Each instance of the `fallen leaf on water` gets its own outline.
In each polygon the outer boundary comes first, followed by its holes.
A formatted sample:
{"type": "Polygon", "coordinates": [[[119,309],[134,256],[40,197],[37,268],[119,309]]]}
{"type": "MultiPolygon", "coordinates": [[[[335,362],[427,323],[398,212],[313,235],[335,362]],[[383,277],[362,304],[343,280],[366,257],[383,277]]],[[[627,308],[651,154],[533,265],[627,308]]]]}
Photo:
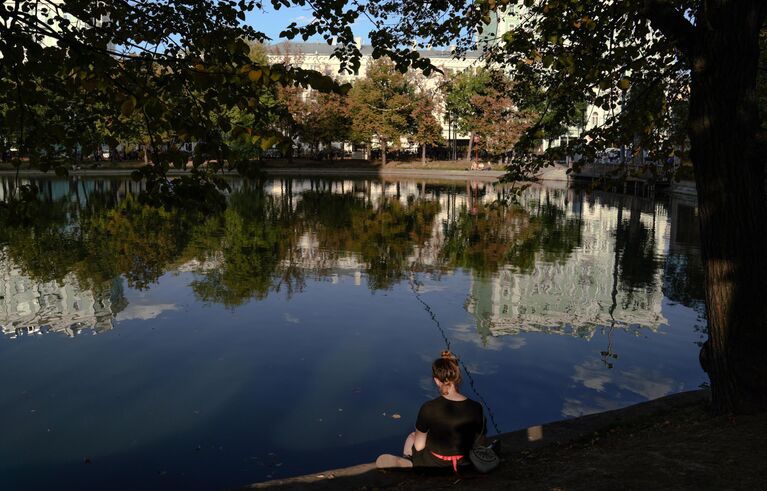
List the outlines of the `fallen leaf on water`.
{"type": "Polygon", "coordinates": [[[401,417],[401,415],[396,413],[391,416],[393,420],[394,419],[400,419],[401,417]]]}

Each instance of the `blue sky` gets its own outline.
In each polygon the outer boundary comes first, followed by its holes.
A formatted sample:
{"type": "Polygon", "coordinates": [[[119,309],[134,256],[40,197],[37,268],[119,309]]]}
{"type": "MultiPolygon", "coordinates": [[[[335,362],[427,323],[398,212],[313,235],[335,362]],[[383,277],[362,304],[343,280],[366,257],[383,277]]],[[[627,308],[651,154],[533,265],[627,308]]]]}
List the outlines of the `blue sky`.
{"type": "MultiPolygon", "coordinates": [[[[285,39],[279,38],[279,33],[292,22],[296,22],[300,25],[305,25],[312,21],[313,14],[311,8],[307,6],[305,7],[292,6],[289,8],[282,8],[275,11],[271,5],[264,5],[264,11],[257,10],[249,13],[246,18],[246,22],[254,28],[264,33],[272,39],[272,43],[280,42],[285,39]]],[[[368,40],[368,34],[372,28],[372,24],[366,19],[359,19],[353,26],[355,36],[361,36],[365,44],[368,40]]],[[[319,37],[312,40],[321,40],[319,37]]],[[[300,42],[301,38],[294,41],[300,42]]]]}

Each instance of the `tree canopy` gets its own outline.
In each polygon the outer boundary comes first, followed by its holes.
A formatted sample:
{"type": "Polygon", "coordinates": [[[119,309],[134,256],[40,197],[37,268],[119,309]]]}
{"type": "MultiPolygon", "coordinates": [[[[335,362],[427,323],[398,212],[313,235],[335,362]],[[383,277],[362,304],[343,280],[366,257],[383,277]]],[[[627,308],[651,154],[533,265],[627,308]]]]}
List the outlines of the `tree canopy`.
{"type": "MultiPolygon", "coordinates": [[[[602,0],[488,0],[421,3],[410,1],[293,0],[293,4],[312,8],[314,21],[302,26],[292,23],[280,35],[289,39],[320,36],[330,43],[343,71],[360,69],[361,54],[354,40],[352,25],[363,16],[372,21],[373,57],[391,60],[374,64],[360,108],[387,120],[381,126],[359,125],[359,130],[386,143],[395,143],[408,119],[401,111],[409,94],[403,81],[396,90],[375,86],[375,73],[422,69],[428,76],[435,67],[414,48],[455,45],[457,56],[482,46],[490,64],[510,74],[516,82],[509,96],[521,109],[536,108],[538,117],[519,140],[518,149],[530,149],[556,125],[582,118],[583,102],[602,109],[609,117],[532,165],[522,158],[509,167],[515,178],[569,152],[591,160],[599,150],[618,141],[636,155],[650,155],[653,174],[673,156],[691,159],[698,190],[709,337],[700,357],[711,378],[714,406],[718,411],[746,411],[767,408],[767,305],[761,297],[767,272],[767,258],[760,247],[767,232],[765,181],[767,139],[758,88],[765,85],[760,71],[767,5],[763,0],[632,0],[606,2],[602,0]],[[502,33],[492,31],[504,15],[510,28],[502,33]],[[679,122],[685,120],[689,146],[680,139],[679,122]],[[394,101],[380,99],[387,92],[394,101]]],[[[250,162],[232,158],[230,141],[238,139],[265,149],[291,143],[277,128],[257,124],[274,110],[261,95],[280,85],[297,85],[327,92],[349,90],[320,73],[281,64],[265,66],[251,58],[251,44],[264,41],[267,36],[245,23],[246,14],[263,6],[254,0],[122,0],[113,2],[16,0],[0,7],[0,145],[3,152],[15,151],[14,163],[21,165],[21,156],[41,168],[62,168],[81,154],[123,133],[143,139],[154,163],[137,174],[161,203],[172,204],[179,196],[211,200],[224,183],[199,166],[204,162],[246,170],[250,162]],[[170,182],[164,176],[170,164],[184,161],[176,142],[200,141],[192,174],[170,182]],[[258,115],[259,121],[238,119],[236,109],[258,115]]],[[[290,0],[272,1],[275,10],[292,4],[290,0]]]]}
{"type": "Polygon", "coordinates": [[[356,139],[363,142],[370,142],[374,139],[381,146],[382,160],[385,166],[387,148],[391,145],[399,145],[400,138],[408,134],[408,119],[413,107],[414,88],[405,75],[395,70],[394,64],[384,59],[374,62],[368,69],[365,77],[357,81],[349,94],[353,115],[353,134],[356,139]]]}
{"type": "Polygon", "coordinates": [[[326,92],[348,90],[321,73],[281,64],[268,65],[263,56],[253,56],[253,46],[265,40],[266,36],[244,22],[246,13],[261,7],[256,1],[165,0],[102,2],[78,0],[58,1],[23,0],[3,3],[0,13],[0,146],[3,153],[13,150],[15,165],[22,166],[22,158],[42,169],[64,170],[83,156],[99,150],[102,144],[115,145],[123,138],[143,141],[152,163],[135,176],[149,180],[155,195],[183,194],[184,186],[206,184],[220,188],[224,183],[209,179],[209,173],[199,166],[208,161],[247,172],[248,156],[231,150],[238,140],[265,150],[277,144],[289,146],[285,136],[266,123],[274,112],[273,98],[266,96],[285,84],[309,87],[326,92]],[[186,165],[187,156],[178,151],[180,143],[197,143],[193,160],[195,168],[192,176],[170,182],[163,178],[171,165],[186,165]]]}

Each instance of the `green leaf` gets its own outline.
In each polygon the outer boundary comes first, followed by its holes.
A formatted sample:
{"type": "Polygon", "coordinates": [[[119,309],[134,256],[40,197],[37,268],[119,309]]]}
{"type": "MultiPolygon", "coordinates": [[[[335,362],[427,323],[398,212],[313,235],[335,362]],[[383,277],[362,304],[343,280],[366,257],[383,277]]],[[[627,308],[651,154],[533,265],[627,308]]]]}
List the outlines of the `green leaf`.
{"type": "Polygon", "coordinates": [[[136,105],[137,101],[134,96],[130,96],[121,104],[120,109],[121,114],[126,117],[130,116],[134,112],[136,105]]]}
{"type": "Polygon", "coordinates": [[[248,78],[253,82],[257,82],[262,78],[263,72],[260,70],[250,70],[248,73],[248,78]]]}
{"type": "Polygon", "coordinates": [[[627,78],[622,78],[619,82],[618,84],[619,88],[623,91],[627,91],[630,87],[630,80],[627,78]]]}
{"type": "Polygon", "coordinates": [[[268,150],[269,149],[276,144],[279,140],[279,139],[273,136],[269,136],[262,139],[261,138],[260,144],[260,148],[264,151],[268,150]]]}

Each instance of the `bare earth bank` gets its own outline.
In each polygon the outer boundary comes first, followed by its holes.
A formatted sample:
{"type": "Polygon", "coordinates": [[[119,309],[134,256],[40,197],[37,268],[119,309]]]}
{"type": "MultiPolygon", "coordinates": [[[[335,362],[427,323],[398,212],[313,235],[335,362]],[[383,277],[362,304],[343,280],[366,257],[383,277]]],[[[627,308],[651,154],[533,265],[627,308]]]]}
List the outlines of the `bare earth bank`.
{"type": "Polygon", "coordinates": [[[562,490],[665,489],[764,489],[767,485],[767,414],[732,417],[714,417],[707,411],[708,392],[703,390],[677,394],[622,409],[541,425],[541,439],[531,442],[528,437],[536,434],[538,429],[525,429],[501,435],[503,446],[503,462],[497,470],[486,476],[467,471],[457,477],[450,471],[437,474],[408,470],[376,470],[373,463],[293,478],[250,485],[242,489],[419,489],[456,488],[562,490]]]}
{"type": "MultiPolygon", "coordinates": [[[[292,163],[282,159],[264,160],[263,169],[269,175],[314,175],[321,176],[366,177],[375,176],[397,178],[433,178],[453,180],[465,180],[494,181],[504,175],[506,170],[501,166],[494,166],[492,170],[469,170],[469,164],[465,161],[429,161],[425,166],[419,163],[393,161],[382,167],[379,162],[360,160],[316,161],[304,159],[295,159],[292,163]]],[[[127,161],[125,162],[104,162],[96,164],[88,163],[68,171],[70,176],[91,177],[128,176],[136,169],[146,165],[142,162],[127,161]]],[[[554,166],[543,169],[537,177],[543,180],[568,181],[564,166],[554,166]]],[[[24,166],[18,172],[19,177],[34,177],[55,176],[54,171],[44,172],[24,166]]],[[[16,170],[9,164],[0,164],[0,176],[16,176],[16,170]]],[[[182,175],[188,171],[178,169],[170,169],[169,176],[182,175]]]]}

